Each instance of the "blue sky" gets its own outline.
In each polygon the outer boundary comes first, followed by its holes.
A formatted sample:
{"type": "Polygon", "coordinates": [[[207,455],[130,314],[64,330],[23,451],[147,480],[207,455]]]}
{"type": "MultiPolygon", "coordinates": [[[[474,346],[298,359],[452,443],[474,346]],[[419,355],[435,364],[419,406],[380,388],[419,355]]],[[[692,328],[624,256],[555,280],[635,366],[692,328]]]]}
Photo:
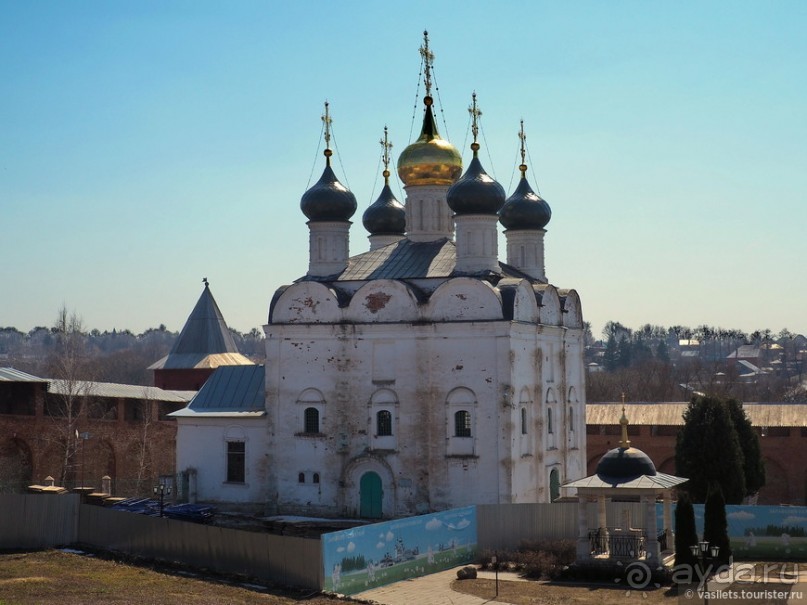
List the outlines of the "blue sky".
{"type": "MultiPolygon", "coordinates": [[[[443,116],[439,128],[469,159],[468,106],[475,90],[482,110],[482,162],[510,193],[515,186],[519,119],[525,119],[531,180],[553,208],[546,238],[546,274],[553,285],[577,289],[596,335],[608,319],[636,327],[644,323],[807,330],[804,312],[807,198],[807,2],[753,2],[269,2],[24,2],[0,0],[0,217],[0,325],[23,329],[52,324],[62,303],[80,314],[89,328],[142,330],[162,323],[178,331],[197,300],[206,276],[229,325],[244,332],[264,324],[273,290],[306,273],[309,233],[298,200],[322,170],[320,117],[325,98],[332,104],[338,175],[356,194],[359,205],[351,232],[351,254],[368,249],[360,215],[380,191],[379,140],[388,124],[395,159],[419,128],[413,122],[423,28],[429,29],[443,116]]],[[[397,178],[392,187],[404,201],[397,178]]]]}

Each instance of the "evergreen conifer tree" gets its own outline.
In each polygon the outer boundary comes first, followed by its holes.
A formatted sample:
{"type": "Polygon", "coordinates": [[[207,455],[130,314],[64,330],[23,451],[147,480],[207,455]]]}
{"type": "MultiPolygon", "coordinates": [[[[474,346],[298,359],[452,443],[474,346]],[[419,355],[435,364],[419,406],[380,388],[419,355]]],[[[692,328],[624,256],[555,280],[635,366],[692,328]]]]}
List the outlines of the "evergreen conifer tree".
{"type": "Polygon", "coordinates": [[[704,540],[708,542],[710,551],[713,546],[719,547],[718,555],[713,561],[715,568],[721,567],[728,564],[732,554],[728,534],[727,520],[725,507],[726,503],[719,485],[712,483],[705,503],[704,520],[704,540]]]}
{"type": "Polygon", "coordinates": [[[694,397],[684,414],[684,425],[678,434],[676,446],[676,473],[689,480],[684,486],[694,502],[704,502],[711,482],[719,484],[727,502],[733,504],[739,504],[745,495],[744,460],[737,433],[734,427],[727,405],[719,399],[708,397],[694,397]]]}
{"type": "Polygon", "coordinates": [[[684,565],[694,566],[698,561],[691,551],[691,546],[698,543],[698,539],[695,520],[694,508],[690,499],[686,493],[680,493],[677,502],[674,515],[675,529],[675,566],[684,565]]]}
{"type": "Polygon", "coordinates": [[[734,399],[729,399],[726,403],[735,428],[743,455],[743,467],[745,482],[745,495],[749,496],[758,492],[765,484],[765,469],[760,448],[759,438],[744,410],[741,403],[734,399]]]}

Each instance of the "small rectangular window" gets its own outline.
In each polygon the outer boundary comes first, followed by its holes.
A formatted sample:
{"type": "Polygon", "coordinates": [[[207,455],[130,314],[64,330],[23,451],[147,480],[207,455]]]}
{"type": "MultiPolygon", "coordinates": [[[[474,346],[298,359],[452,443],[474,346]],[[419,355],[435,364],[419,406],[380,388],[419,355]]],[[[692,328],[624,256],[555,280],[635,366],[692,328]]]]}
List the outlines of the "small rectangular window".
{"type": "Polygon", "coordinates": [[[455,437],[471,437],[471,414],[467,411],[459,411],[454,414],[455,424],[455,437]]]}
{"type": "Polygon", "coordinates": [[[227,482],[234,483],[244,483],[245,479],[245,443],[242,441],[236,441],[232,442],[227,442],[227,482]]]}
{"type": "Polygon", "coordinates": [[[382,410],[377,413],[377,436],[392,436],[392,413],[386,410],[382,410]]]}

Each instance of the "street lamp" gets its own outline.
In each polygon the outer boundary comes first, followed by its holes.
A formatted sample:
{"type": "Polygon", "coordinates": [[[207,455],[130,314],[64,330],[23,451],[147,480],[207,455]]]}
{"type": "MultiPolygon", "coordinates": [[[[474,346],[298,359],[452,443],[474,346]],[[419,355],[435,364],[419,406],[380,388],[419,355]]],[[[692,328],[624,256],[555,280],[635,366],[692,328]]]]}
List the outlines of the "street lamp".
{"type": "Polygon", "coordinates": [[[155,495],[159,495],[159,516],[163,518],[164,502],[165,495],[171,495],[171,486],[163,483],[158,484],[160,485],[154,486],[153,491],[155,495]]]}
{"type": "Polygon", "coordinates": [[[703,583],[704,605],[708,605],[708,575],[705,565],[705,560],[709,553],[712,559],[716,559],[719,553],[719,546],[715,545],[710,546],[709,542],[704,540],[690,546],[690,549],[693,555],[698,559],[703,575],[702,579],[703,583]]]}

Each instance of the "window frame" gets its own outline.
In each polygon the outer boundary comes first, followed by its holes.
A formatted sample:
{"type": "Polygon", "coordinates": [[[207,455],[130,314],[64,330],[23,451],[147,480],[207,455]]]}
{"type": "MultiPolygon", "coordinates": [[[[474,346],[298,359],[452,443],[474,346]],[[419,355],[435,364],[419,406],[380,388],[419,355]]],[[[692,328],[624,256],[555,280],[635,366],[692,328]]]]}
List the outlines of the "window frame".
{"type": "Polygon", "coordinates": [[[226,443],[226,483],[231,483],[242,484],[246,483],[246,445],[244,440],[228,440],[226,443]]]}

